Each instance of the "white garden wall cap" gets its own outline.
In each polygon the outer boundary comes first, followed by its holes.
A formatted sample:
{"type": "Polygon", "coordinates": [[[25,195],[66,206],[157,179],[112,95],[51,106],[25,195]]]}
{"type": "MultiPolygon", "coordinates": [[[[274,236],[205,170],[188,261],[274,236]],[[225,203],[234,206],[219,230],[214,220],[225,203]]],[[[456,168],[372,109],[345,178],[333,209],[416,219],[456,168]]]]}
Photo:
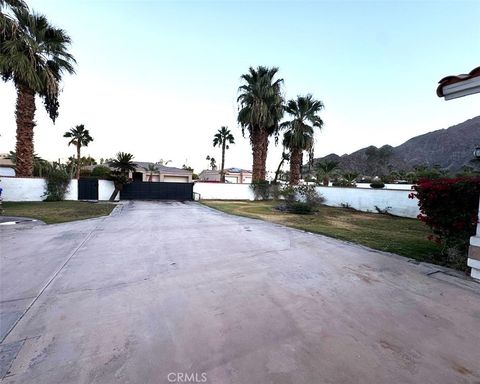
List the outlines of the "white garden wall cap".
{"type": "Polygon", "coordinates": [[[478,236],[474,236],[470,238],[470,245],[471,245],[475,246],[480,247],[480,237],[478,236]]]}
{"type": "Polygon", "coordinates": [[[467,265],[475,269],[480,270],[480,260],[477,260],[469,258],[467,260],[467,265]]]}

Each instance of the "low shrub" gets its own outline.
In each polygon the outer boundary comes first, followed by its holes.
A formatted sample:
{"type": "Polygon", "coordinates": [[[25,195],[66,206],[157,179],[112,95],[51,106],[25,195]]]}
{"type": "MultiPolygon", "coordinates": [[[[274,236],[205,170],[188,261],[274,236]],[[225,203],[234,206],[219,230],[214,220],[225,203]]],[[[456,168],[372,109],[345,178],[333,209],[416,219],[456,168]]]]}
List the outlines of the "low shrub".
{"type": "Polygon", "coordinates": [[[334,181],[332,184],[332,186],[337,187],[347,187],[352,188],[356,187],[356,184],[346,180],[341,179],[341,180],[334,181]]]}
{"type": "Polygon", "coordinates": [[[111,174],[111,171],[109,167],[101,165],[97,166],[96,166],[91,173],[91,176],[96,178],[103,179],[109,179],[111,174]]]}
{"type": "Polygon", "coordinates": [[[284,187],[281,194],[284,198],[283,209],[289,212],[299,214],[309,214],[318,211],[319,206],[326,200],[318,194],[314,185],[308,185],[290,186],[291,185],[284,187]]]}
{"type": "Polygon", "coordinates": [[[267,200],[269,199],[271,195],[270,190],[270,184],[268,181],[264,180],[259,180],[257,181],[253,181],[250,186],[254,194],[255,201],[256,200],[267,200]]]}
{"type": "Polygon", "coordinates": [[[377,213],[387,215],[391,215],[390,212],[390,210],[393,208],[390,206],[388,206],[384,208],[383,209],[376,205],[375,206],[375,211],[376,209],[377,213]]]}
{"type": "Polygon", "coordinates": [[[383,182],[379,181],[375,181],[370,184],[370,187],[376,189],[381,189],[385,187],[385,184],[383,182]]]}
{"type": "Polygon", "coordinates": [[[313,207],[309,204],[305,202],[296,201],[291,203],[287,205],[287,211],[291,213],[298,214],[310,214],[314,212],[314,211],[313,207]]]}
{"type": "Polygon", "coordinates": [[[273,181],[270,185],[269,196],[270,197],[275,200],[278,200],[282,195],[282,185],[278,183],[273,183],[273,181]]]}
{"type": "Polygon", "coordinates": [[[478,209],[480,190],[480,177],[461,177],[455,178],[422,179],[411,189],[415,190],[410,194],[409,198],[417,198],[420,211],[418,218],[429,226],[434,233],[428,238],[444,246],[440,257],[448,263],[459,266],[465,265],[469,243],[469,238],[475,234],[478,217],[478,209]]]}
{"type": "Polygon", "coordinates": [[[93,170],[87,169],[81,169],[80,171],[80,175],[81,177],[85,177],[87,178],[91,176],[93,172],[91,171],[93,170]]]}
{"type": "Polygon", "coordinates": [[[65,194],[67,193],[70,181],[70,177],[66,171],[63,167],[55,167],[49,171],[46,180],[45,201],[59,201],[64,200],[65,194]]]}

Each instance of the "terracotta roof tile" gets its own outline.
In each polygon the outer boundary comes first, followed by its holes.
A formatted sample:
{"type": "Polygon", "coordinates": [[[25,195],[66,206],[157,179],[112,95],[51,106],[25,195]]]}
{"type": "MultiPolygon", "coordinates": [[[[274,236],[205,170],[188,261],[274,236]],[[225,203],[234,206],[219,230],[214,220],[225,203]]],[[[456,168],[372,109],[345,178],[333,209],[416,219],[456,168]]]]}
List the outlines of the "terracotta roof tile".
{"type": "Polygon", "coordinates": [[[440,98],[444,96],[443,89],[445,86],[457,83],[463,81],[471,79],[475,77],[480,77],[480,67],[476,67],[471,72],[467,74],[453,75],[447,76],[443,78],[439,81],[439,85],[437,89],[437,94],[440,98]]]}

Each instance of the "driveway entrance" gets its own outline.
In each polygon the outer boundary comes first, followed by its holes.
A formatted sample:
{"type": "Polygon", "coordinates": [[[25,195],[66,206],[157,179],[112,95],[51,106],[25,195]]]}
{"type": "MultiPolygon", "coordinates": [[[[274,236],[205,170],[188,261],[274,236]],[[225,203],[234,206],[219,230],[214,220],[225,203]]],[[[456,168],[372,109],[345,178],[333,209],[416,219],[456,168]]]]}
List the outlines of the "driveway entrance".
{"type": "Polygon", "coordinates": [[[463,287],[454,277],[443,276],[429,266],[413,264],[402,258],[347,243],[265,222],[223,214],[196,203],[130,201],[109,217],[23,229],[10,226],[0,227],[0,321],[3,341],[0,345],[0,373],[4,384],[133,383],[150,384],[188,382],[215,384],[411,383],[440,384],[480,382],[480,296],[476,287],[463,287]]]}
{"type": "Polygon", "coordinates": [[[193,183],[158,182],[151,182],[133,181],[133,182],[124,186],[120,194],[121,200],[167,200],[188,201],[193,200],[193,183]]]}

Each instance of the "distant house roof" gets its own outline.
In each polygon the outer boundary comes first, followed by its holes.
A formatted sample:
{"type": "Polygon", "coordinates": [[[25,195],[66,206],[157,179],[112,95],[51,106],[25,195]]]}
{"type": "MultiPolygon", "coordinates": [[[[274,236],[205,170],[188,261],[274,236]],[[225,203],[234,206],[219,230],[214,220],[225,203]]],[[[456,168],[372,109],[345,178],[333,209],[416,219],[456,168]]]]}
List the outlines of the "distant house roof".
{"type": "Polygon", "coordinates": [[[444,77],[439,82],[437,89],[437,94],[439,97],[443,97],[447,100],[464,96],[480,92],[480,66],[475,68],[467,74],[452,75],[444,77]]]}
{"type": "Polygon", "coordinates": [[[0,157],[0,166],[2,167],[6,167],[15,168],[15,164],[10,158],[0,157]]]}
{"type": "MultiPolygon", "coordinates": [[[[179,168],[174,167],[170,167],[151,162],[147,162],[133,161],[133,163],[137,165],[136,170],[139,172],[148,172],[149,165],[155,165],[157,172],[164,174],[186,175],[184,176],[192,175],[191,171],[179,168]]],[[[108,162],[103,164],[94,165],[88,166],[83,166],[82,169],[87,169],[92,170],[98,166],[104,166],[109,168],[113,170],[113,168],[108,165],[108,162]]]]}
{"type": "Polygon", "coordinates": [[[134,161],[135,164],[137,164],[137,170],[141,171],[142,170],[138,168],[141,168],[146,171],[148,171],[148,167],[151,165],[155,165],[157,172],[164,173],[174,174],[179,175],[183,174],[184,175],[191,175],[193,171],[186,170],[181,168],[171,167],[170,167],[156,163],[150,162],[146,162],[134,161]]]}
{"type": "Polygon", "coordinates": [[[253,173],[249,170],[248,170],[237,168],[230,168],[226,169],[226,172],[229,173],[253,173]]]}

